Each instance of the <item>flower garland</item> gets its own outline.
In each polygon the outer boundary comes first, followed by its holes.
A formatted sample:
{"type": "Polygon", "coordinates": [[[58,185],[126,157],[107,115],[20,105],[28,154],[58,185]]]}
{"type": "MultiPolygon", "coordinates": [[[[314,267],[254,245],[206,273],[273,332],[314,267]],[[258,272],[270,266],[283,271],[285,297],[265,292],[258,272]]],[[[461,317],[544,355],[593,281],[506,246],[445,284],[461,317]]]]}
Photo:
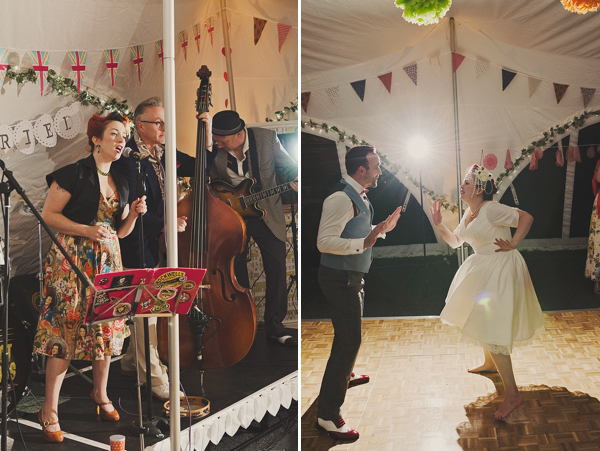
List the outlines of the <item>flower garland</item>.
{"type": "Polygon", "coordinates": [[[402,17],[410,23],[421,25],[437,24],[441,18],[443,18],[451,6],[452,0],[395,0],[395,4],[396,6],[404,9],[402,17]]]}
{"type": "MultiPolygon", "coordinates": [[[[286,120],[290,120],[284,117],[290,113],[294,113],[298,111],[298,98],[297,98],[292,102],[290,102],[291,106],[285,106],[283,110],[277,111],[274,113],[276,118],[275,121],[279,121],[283,120],[288,121],[286,120]]],[[[273,122],[274,120],[271,118],[266,118],[266,122],[273,122]]]]}
{"type": "Polygon", "coordinates": [[[579,14],[585,14],[591,11],[596,11],[600,6],[600,0],[560,0],[564,8],[565,9],[571,12],[575,12],[579,14]]]}
{"type": "Polygon", "coordinates": [[[497,187],[500,188],[501,182],[518,168],[523,161],[530,157],[537,148],[545,148],[555,140],[554,138],[564,134],[570,129],[579,129],[583,127],[590,116],[600,116],[600,110],[595,111],[585,111],[579,116],[575,116],[572,120],[561,126],[557,125],[551,128],[547,131],[543,133],[543,138],[532,142],[528,147],[521,150],[521,156],[515,160],[512,167],[499,174],[496,180],[497,187]]]}
{"type": "MultiPolygon", "coordinates": [[[[355,135],[349,135],[335,126],[329,126],[328,124],[324,123],[319,124],[311,120],[301,122],[301,127],[304,128],[308,126],[312,129],[318,129],[323,130],[328,133],[331,131],[337,133],[339,142],[344,142],[348,140],[354,145],[369,145],[369,143],[363,140],[359,140],[355,135]]],[[[419,181],[412,176],[409,171],[401,166],[394,163],[390,163],[388,157],[377,150],[377,153],[380,157],[382,163],[390,168],[392,173],[396,176],[401,170],[404,175],[415,187],[419,188],[420,186],[419,181]]],[[[423,192],[428,199],[433,203],[435,201],[439,201],[444,209],[454,212],[458,211],[458,204],[451,204],[447,199],[445,195],[440,195],[423,185],[422,186],[423,192]]]]}
{"type": "MultiPolygon", "coordinates": [[[[90,93],[88,89],[78,92],[75,81],[69,78],[58,75],[53,69],[49,69],[46,78],[48,85],[48,89],[60,96],[71,96],[85,106],[90,105],[96,106],[101,112],[108,111],[112,112],[115,111],[119,113],[123,116],[133,120],[133,111],[130,110],[126,100],[120,101],[114,98],[102,99],[90,93]]],[[[4,76],[10,80],[15,80],[18,84],[33,83],[37,83],[38,79],[37,73],[32,69],[25,69],[15,72],[9,65],[4,76]]]]}

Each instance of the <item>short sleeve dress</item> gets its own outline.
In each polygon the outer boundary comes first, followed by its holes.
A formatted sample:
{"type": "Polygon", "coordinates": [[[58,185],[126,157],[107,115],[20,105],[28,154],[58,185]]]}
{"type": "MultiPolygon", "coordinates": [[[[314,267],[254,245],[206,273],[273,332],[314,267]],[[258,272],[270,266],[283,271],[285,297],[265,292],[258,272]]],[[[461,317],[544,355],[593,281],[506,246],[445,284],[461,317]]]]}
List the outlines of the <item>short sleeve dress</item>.
{"type": "Polygon", "coordinates": [[[454,232],[458,237],[471,245],[475,253],[468,257],[459,268],[451,284],[446,300],[446,305],[440,315],[443,322],[458,326],[467,341],[474,341],[493,353],[510,354],[514,342],[530,340],[537,332],[543,330],[545,321],[525,262],[519,251],[495,252],[497,247],[494,243],[495,238],[512,239],[510,228],[518,225],[518,209],[491,201],[482,206],[478,216],[465,226],[466,215],[454,232]]]}
{"type": "MultiPolygon", "coordinates": [[[[34,351],[41,354],[67,359],[84,360],[102,360],[105,356],[120,355],[124,339],[130,334],[124,319],[95,325],[84,325],[83,321],[91,294],[90,287],[87,294],[82,291],[81,283],[60,251],[54,243],[48,253],[45,265],[43,303],[34,341],[34,351]]],[[[121,255],[118,239],[115,228],[115,216],[119,206],[118,191],[108,200],[100,193],[97,216],[92,224],[106,226],[110,231],[110,237],[100,242],[93,241],[86,237],[57,233],[57,239],[81,271],[93,281],[96,274],[122,270],[121,255]]]]}

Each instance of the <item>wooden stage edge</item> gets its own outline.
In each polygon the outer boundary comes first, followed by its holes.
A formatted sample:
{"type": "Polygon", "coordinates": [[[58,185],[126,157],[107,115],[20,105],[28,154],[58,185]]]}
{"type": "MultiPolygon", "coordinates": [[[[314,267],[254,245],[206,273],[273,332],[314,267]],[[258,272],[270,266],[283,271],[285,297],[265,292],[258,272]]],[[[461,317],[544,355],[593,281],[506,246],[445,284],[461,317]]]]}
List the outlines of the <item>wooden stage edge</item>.
{"type": "Polygon", "coordinates": [[[457,328],[441,324],[439,317],[369,318],[363,320],[363,341],[354,371],[358,374],[369,374],[371,382],[348,390],[342,413],[348,425],[360,432],[360,438],[352,443],[333,440],[315,426],[318,392],[333,338],[331,321],[302,321],[301,432],[301,449],[319,451],[323,450],[482,451],[529,451],[600,450],[600,309],[572,311],[545,312],[546,321],[545,330],[525,345],[514,349],[512,357],[516,380],[525,398],[525,403],[503,421],[494,420],[492,414],[503,399],[502,386],[498,373],[479,375],[467,373],[467,369],[482,363],[482,352],[480,348],[461,342],[457,328]]]}

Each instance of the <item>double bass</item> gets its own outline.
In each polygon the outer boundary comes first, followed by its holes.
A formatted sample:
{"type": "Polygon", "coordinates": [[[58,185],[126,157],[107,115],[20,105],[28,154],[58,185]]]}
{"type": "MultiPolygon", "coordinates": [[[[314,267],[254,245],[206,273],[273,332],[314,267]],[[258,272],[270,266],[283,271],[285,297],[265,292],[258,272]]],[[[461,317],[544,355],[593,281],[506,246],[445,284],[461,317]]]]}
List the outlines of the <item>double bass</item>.
{"type": "MultiPolygon", "coordinates": [[[[206,288],[201,288],[188,314],[180,316],[179,338],[180,348],[180,365],[184,368],[221,368],[235,364],[246,355],[253,343],[256,333],[256,310],[250,290],[238,285],[233,269],[234,257],[243,251],[246,244],[246,230],[244,221],[236,211],[211,194],[206,179],[206,125],[198,118],[195,176],[192,185],[192,194],[178,203],[178,216],[188,217],[188,226],[185,231],[178,234],[178,260],[181,267],[203,268],[207,270],[203,283],[206,288]]],[[[199,115],[207,111],[210,104],[211,88],[209,81],[211,73],[204,64],[197,73],[201,83],[197,91],[196,110],[199,115]]],[[[164,360],[168,360],[168,319],[159,318],[157,327],[159,356],[164,360]]]]}

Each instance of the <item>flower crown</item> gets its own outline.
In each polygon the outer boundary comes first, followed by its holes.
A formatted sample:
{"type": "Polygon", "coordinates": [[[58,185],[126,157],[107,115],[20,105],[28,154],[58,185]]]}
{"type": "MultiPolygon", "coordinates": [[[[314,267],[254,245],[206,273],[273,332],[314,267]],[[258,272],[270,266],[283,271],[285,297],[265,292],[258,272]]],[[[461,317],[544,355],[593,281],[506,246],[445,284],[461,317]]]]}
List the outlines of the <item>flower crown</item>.
{"type": "Polygon", "coordinates": [[[466,171],[474,176],[474,183],[475,187],[483,189],[487,193],[486,189],[488,182],[492,181],[492,191],[494,184],[494,179],[492,174],[485,168],[481,166],[476,166],[466,171]]]}

